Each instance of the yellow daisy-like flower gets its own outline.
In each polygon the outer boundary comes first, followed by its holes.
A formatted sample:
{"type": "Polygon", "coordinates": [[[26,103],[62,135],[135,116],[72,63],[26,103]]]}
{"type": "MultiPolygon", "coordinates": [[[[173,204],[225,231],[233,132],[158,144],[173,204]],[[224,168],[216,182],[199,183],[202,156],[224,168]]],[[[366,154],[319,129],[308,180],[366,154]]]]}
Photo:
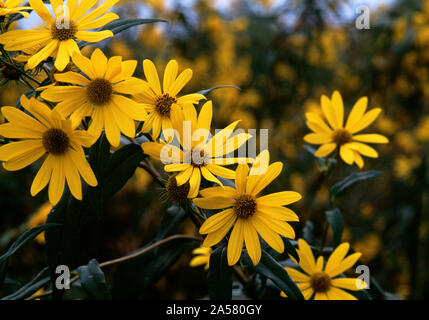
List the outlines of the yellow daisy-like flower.
{"type": "Polygon", "coordinates": [[[28,6],[18,6],[20,5],[25,1],[23,0],[0,0],[0,17],[18,13],[27,18],[29,17],[29,13],[22,10],[31,10],[32,8],[28,6]]]}
{"type": "MultiPolygon", "coordinates": [[[[350,268],[357,262],[362,253],[355,253],[346,257],[350,247],[349,243],[343,243],[336,248],[330,256],[325,266],[323,256],[319,256],[316,262],[311,249],[305,240],[299,238],[298,243],[299,266],[306,273],[303,273],[293,268],[287,267],[285,269],[289,275],[297,284],[306,300],[308,300],[314,295],[314,300],[357,300],[357,298],[341,289],[356,291],[367,288],[366,283],[360,279],[352,278],[336,277],[350,268]]],[[[284,297],[286,296],[284,292],[280,293],[284,297]]]]}
{"type": "Polygon", "coordinates": [[[194,104],[203,99],[207,99],[201,94],[191,94],[178,97],[179,93],[183,88],[192,78],[192,69],[185,69],[178,77],[178,64],[176,60],[169,61],[164,72],[163,83],[162,90],[160,82],[155,66],[152,61],[146,59],[143,63],[144,71],[147,81],[147,85],[146,89],[135,97],[138,102],[144,103],[146,109],[150,114],[142,129],[143,132],[149,132],[152,128],[152,135],[153,139],[157,139],[160,134],[161,130],[166,130],[172,127],[171,116],[174,109],[182,109],[185,103],[189,103],[194,104]]]}
{"type": "Polygon", "coordinates": [[[224,158],[224,156],[229,154],[245,143],[251,136],[246,133],[241,133],[234,136],[230,137],[239,121],[233,123],[209,139],[212,116],[212,102],[208,101],[203,106],[198,117],[195,107],[190,103],[185,104],[183,112],[179,109],[172,109],[172,124],[178,137],[181,146],[183,150],[172,144],[166,144],[154,142],[148,142],[141,144],[145,153],[159,160],[167,161],[164,156],[163,148],[168,151],[169,159],[172,163],[165,165],[164,170],[167,172],[179,172],[175,177],[177,186],[181,186],[188,182],[190,186],[189,189],[188,198],[192,198],[197,197],[201,181],[201,175],[207,180],[222,185],[217,176],[229,179],[234,179],[235,175],[234,171],[223,167],[224,165],[236,163],[240,158],[224,158]]]}
{"type": "Polygon", "coordinates": [[[321,98],[321,107],[328,124],[318,114],[311,112],[306,113],[307,125],[313,132],[305,136],[304,139],[308,143],[321,145],[316,152],[314,156],[321,157],[326,157],[339,147],[340,155],[344,162],[350,165],[356,163],[360,169],[365,164],[361,155],[373,158],[379,157],[377,151],[364,143],[388,143],[388,139],[384,136],[379,134],[356,134],[370,125],[377,118],[381,111],[380,107],[367,112],[366,111],[368,101],[367,97],[363,97],[358,100],[354,106],[344,126],[344,109],[342,97],[338,91],[334,91],[331,99],[324,95],[321,98]]]}
{"type": "Polygon", "coordinates": [[[87,131],[96,139],[99,137],[104,127],[108,141],[115,147],[119,146],[121,132],[131,138],[135,138],[135,124],[134,120],[143,121],[147,119],[147,113],[142,105],[124,95],[138,93],[145,84],[142,80],[132,77],[138,62],[134,60],[122,61],[122,57],[118,56],[111,57],[109,61],[100,49],[95,49],[90,59],[75,53],[72,58],[74,63],[87,77],[75,72],[57,73],[53,76],[58,82],[73,84],[69,86],[51,86],[42,92],[41,97],[46,100],[59,103],[54,109],[66,117],[70,115],[73,125],[79,124],[85,116],[92,116],[92,121],[87,131]]]}
{"type": "MultiPolygon", "coordinates": [[[[31,229],[41,225],[45,224],[49,213],[53,207],[51,203],[47,202],[46,202],[32,215],[27,224],[28,228],[31,229]]],[[[41,232],[34,240],[40,244],[45,244],[45,232],[41,232]]]]}
{"type": "Polygon", "coordinates": [[[67,120],[58,113],[34,98],[28,100],[24,94],[21,98],[21,104],[34,118],[14,107],[2,107],[1,112],[9,122],[4,124],[0,125],[0,135],[12,139],[19,139],[23,141],[9,143],[0,147],[0,161],[4,161],[3,166],[6,170],[16,171],[26,167],[48,153],[31,186],[31,196],[37,195],[49,182],[49,200],[54,206],[59,200],[64,192],[65,180],[73,196],[77,199],[82,200],[81,177],[91,186],[97,186],[97,180],[85,156],[82,146],[90,147],[94,140],[86,131],[73,129],[71,121],[67,120]]]}
{"type": "Polygon", "coordinates": [[[0,35],[0,43],[4,45],[5,50],[12,51],[22,51],[40,44],[42,48],[28,60],[27,64],[29,69],[35,68],[38,64],[54,54],[56,58],[55,62],[55,66],[60,72],[66,67],[74,53],[81,53],[76,41],[79,40],[93,42],[98,42],[113,36],[113,33],[109,30],[94,32],[86,31],[89,30],[99,28],[110,22],[119,18],[118,14],[112,13],[104,13],[120,0],[108,0],[93,11],[86,13],[95,6],[98,0],[81,0],[78,4],[78,0],[67,0],[67,6],[63,0],[50,0],[55,16],[54,18],[44,4],[42,0],[28,0],[32,8],[44,21],[45,23],[42,30],[17,30],[9,31],[4,34],[0,35]]]}
{"type": "Polygon", "coordinates": [[[249,172],[248,164],[239,164],[236,171],[235,184],[235,189],[229,186],[208,188],[201,191],[202,198],[192,200],[199,207],[205,209],[226,209],[211,216],[204,222],[199,231],[202,234],[207,234],[203,244],[204,248],[213,246],[222,240],[228,232],[232,228],[228,243],[227,251],[228,265],[234,265],[238,261],[241,255],[244,241],[248,253],[254,265],[259,263],[261,256],[261,248],[258,234],[264,239],[266,243],[279,253],[284,252],[284,243],[279,234],[290,239],[296,238],[293,228],[285,221],[299,221],[298,216],[291,209],[284,207],[301,199],[301,194],[291,191],[285,191],[258,197],[258,194],[280,174],[283,166],[281,162],[274,163],[265,168],[266,172],[262,174],[264,170],[262,163],[269,164],[269,152],[265,149],[255,160],[249,172]]]}
{"type": "Polygon", "coordinates": [[[210,256],[212,252],[212,249],[208,247],[200,247],[195,249],[191,252],[196,256],[192,258],[192,259],[189,264],[192,267],[196,267],[204,265],[204,270],[208,270],[209,266],[210,256]]]}

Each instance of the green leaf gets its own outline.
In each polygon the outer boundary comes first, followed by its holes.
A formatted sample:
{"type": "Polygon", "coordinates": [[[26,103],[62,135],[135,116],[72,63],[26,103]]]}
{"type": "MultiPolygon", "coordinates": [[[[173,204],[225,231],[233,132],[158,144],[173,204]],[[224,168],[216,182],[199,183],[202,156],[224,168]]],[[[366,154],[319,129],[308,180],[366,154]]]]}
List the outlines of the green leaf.
{"type": "Polygon", "coordinates": [[[98,244],[97,237],[106,201],[122,188],[135,171],[144,155],[140,146],[133,144],[129,144],[110,154],[110,145],[103,134],[89,151],[89,162],[98,180],[97,187],[84,186],[82,201],[75,199],[66,189],[61,200],[52,210],[48,216],[48,222],[61,223],[63,227],[46,232],[46,244],[48,264],[53,271],[57,266],[63,264],[72,269],[84,264],[97,254],[98,244]]]}
{"type": "Polygon", "coordinates": [[[125,184],[133,175],[140,162],[145,158],[145,156],[140,145],[135,144],[129,144],[121,148],[111,155],[107,164],[103,181],[102,180],[103,188],[103,195],[105,199],[112,197],[116,192],[122,188],[125,184]]]}
{"type": "Polygon", "coordinates": [[[172,233],[177,226],[183,221],[184,221],[187,215],[186,211],[182,208],[181,208],[176,205],[173,205],[168,208],[164,214],[163,218],[159,227],[156,235],[152,242],[156,242],[163,239],[172,233]]]}
{"type": "Polygon", "coordinates": [[[314,227],[313,223],[309,220],[307,221],[306,221],[305,225],[302,231],[304,240],[309,244],[313,244],[314,242],[314,227]]]}
{"type": "MultiPolygon", "coordinates": [[[[167,23],[167,21],[166,20],[158,19],[148,19],[133,18],[129,19],[122,19],[113,21],[105,25],[96,31],[101,31],[108,30],[112,31],[114,35],[115,35],[135,26],[159,22],[163,22],[167,23]]],[[[85,41],[81,41],[79,44],[79,48],[82,48],[91,43],[85,41]]]]}
{"type": "Polygon", "coordinates": [[[82,286],[87,292],[92,299],[99,300],[111,300],[111,296],[105,278],[103,271],[100,269],[99,264],[96,259],[91,259],[87,266],[81,266],[76,269],[79,275],[80,282],[82,286]]]}
{"type": "Polygon", "coordinates": [[[342,234],[344,227],[344,222],[343,217],[341,211],[337,208],[325,212],[327,220],[332,229],[333,233],[334,248],[335,247],[337,247],[340,243],[342,234]]]}
{"type": "Polygon", "coordinates": [[[214,250],[210,256],[210,267],[208,273],[208,290],[210,299],[221,300],[230,300],[232,296],[232,267],[228,266],[227,255],[227,247],[219,247],[214,250]]]}
{"type": "Polygon", "coordinates": [[[50,268],[46,267],[29,282],[23,286],[15,292],[1,299],[2,300],[20,300],[25,299],[29,297],[50,282],[49,269],[50,268]]]}
{"type": "Polygon", "coordinates": [[[112,31],[115,35],[128,29],[135,26],[152,23],[161,22],[167,23],[167,21],[166,20],[158,19],[147,19],[135,18],[131,18],[129,19],[121,19],[113,21],[107,24],[100,29],[103,30],[108,30],[112,31]]]}
{"type": "Polygon", "coordinates": [[[351,174],[343,180],[337,183],[333,186],[330,188],[331,197],[335,197],[338,195],[345,189],[360,181],[361,181],[373,178],[382,175],[382,173],[378,171],[372,170],[373,171],[362,172],[356,173],[356,172],[351,174]]]}
{"type": "Polygon", "coordinates": [[[290,240],[284,237],[282,237],[283,239],[285,250],[287,253],[294,257],[297,262],[299,262],[299,257],[295,247],[290,241],[290,240]]]}
{"type": "MultiPolygon", "coordinates": [[[[131,260],[124,261],[117,266],[113,275],[112,293],[113,299],[135,299],[140,298],[143,294],[151,291],[147,289],[156,283],[181,256],[185,252],[190,249],[192,243],[197,240],[193,239],[180,238],[169,241],[154,249],[131,260]]],[[[144,250],[145,247],[139,250],[144,250]]]]}
{"type": "Polygon", "coordinates": [[[234,88],[240,91],[242,89],[236,86],[230,85],[225,85],[223,86],[218,86],[210,88],[211,89],[202,90],[196,93],[206,96],[212,92],[212,91],[223,88],[234,88]]]}
{"type": "Polygon", "coordinates": [[[23,246],[27,243],[35,238],[41,233],[51,228],[60,225],[56,224],[50,224],[49,223],[39,226],[25,232],[17,238],[14,242],[9,248],[7,252],[0,257],[0,285],[2,285],[5,279],[8,260],[8,258],[19,250],[23,246]]]}
{"type": "Polygon", "coordinates": [[[304,298],[301,292],[294,282],[287,273],[283,267],[266,252],[263,249],[261,259],[258,265],[254,266],[247,254],[245,257],[246,263],[254,270],[264,276],[272,280],[281,290],[285,292],[290,299],[295,300],[303,300],[304,298]]]}

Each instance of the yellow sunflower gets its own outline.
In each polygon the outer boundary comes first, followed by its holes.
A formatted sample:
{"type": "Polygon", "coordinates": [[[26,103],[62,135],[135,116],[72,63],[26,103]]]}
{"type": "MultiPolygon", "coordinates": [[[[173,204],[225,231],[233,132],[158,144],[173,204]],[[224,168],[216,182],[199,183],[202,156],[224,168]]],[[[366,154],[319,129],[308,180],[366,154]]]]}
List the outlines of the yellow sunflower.
{"type": "Polygon", "coordinates": [[[22,10],[30,10],[33,9],[29,6],[18,6],[20,5],[25,1],[23,0],[0,0],[0,17],[18,13],[27,18],[29,17],[29,13],[22,10]]]}
{"type": "Polygon", "coordinates": [[[210,256],[212,252],[212,249],[208,247],[200,247],[195,249],[191,252],[196,256],[192,258],[189,264],[192,267],[196,267],[204,265],[204,270],[208,270],[209,266],[210,256]]]}
{"type": "Polygon", "coordinates": [[[76,42],[78,40],[93,42],[98,42],[113,36],[113,33],[109,30],[94,32],[85,31],[88,30],[99,28],[110,22],[119,18],[118,14],[112,13],[103,14],[120,0],[108,0],[91,12],[87,13],[90,9],[94,7],[98,0],[81,0],[78,5],[78,0],[69,0],[65,7],[65,1],[61,0],[50,0],[55,16],[54,18],[44,4],[42,0],[28,0],[32,8],[44,21],[45,23],[42,30],[13,30],[0,35],[0,43],[4,45],[5,50],[12,51],[24,51],[25,49],[40,45],[41,49],[28,60],[27,64],[29,69],[35,68],[38,64],[54,54],[56,58],[55,62],[55,66],[60,72],[66,67],[75,52],[80,54],[80,50],[76,42]]]}
{"type": "MultiPolygon", "coordinates": [[[[349,250],[349,243],[343,243],[336,248],[330,256],[325,266],[323,256],[319,256],[316,262],[311,249],[305,240],[299,238],[298,243],[299,267],[305,272],[303,273],[293,268],[287,267],[285,269],[290,276],[297,284],[306,300],[308,300],[314,295],[314,300],[357,300],[357,298],[342,289],[355,291],[367,288],[366,282],[359,279],[354,278],[336,277],[350,268],[357,262],[362,253],[355,253],[346,257],[349,250]]],[[[284,297],[286,296],[284,292],[280,293],[284,297]]]]}
{"type": "Polygon", "coordinates": [[[313,132],[305,136],[304,139],[308,143],[321,145],[316,152],[314,156],[321,157],[326,157],[339,147],[340,155],[344,162],[350,165],[356,163],[360,169],[365,164],[361,155],[373,158],[379,157],[377,151],[364,143],[388,143],[388,139],[384,136],[379,134],[356,134],[370,125],[377,118],[381,111],[379,107],[366,112],[368,100],[365,96],[358,100],[351,111],[345,125],[343,124],[344,120],[344,109],[342,97],[338,91],[334,91],[331,99],[324,95],[321,98],[321,105],[323,114],[326,119],[328,124],[317,113],[311,112],[306,113],[307,125],[313,132]]]}
{"type": "Polygon", "coordinates": [[[291,191],[285,191],[258,197],[259,193],[279,175],[283,166],[281,162],[277,162],[268,166],[263,174],[261,163],[269,163],[269,153],[266,149],[256,158],[250,171],[247,164],[239,164],[236,171],[235,188],[229,186],[208,188],[201,191],[202,198],[192,200],[199,207],[205,209],[226,209],[211,216],[204,222],[199,231],[202,234],[207,234],[203,244],[204,248],[213,246],[222,240],[228,232],[232,228],[228,243],[227,251],[228,265],[234,265],[238,261],[241,255],[244,241],[248,253],[254,265],[259,263],[261,256],[261,248],[258,234],[264,239],[266,243],[279,253],[284,252],[284,243],[279,234],[290,239],[296,238],[293,228],[285,221],[299,221],[298,216],[291,209],[284,207],[301,199],[301,194],[291,191]]]}
{"type": "Polygon", "coordinates": [[[34,118],[14,107],[2,107],[1,112],[9,122],[4,124],[0,125],[0,135],[12,139],[19,139],[23,141],[12,142],[0,147],[0,161],[4,161],[3,166],[6,170],[13,171],[19,170],[33,163],[47,153],[46,157],[31,186],[31,196],[37,195],[49,182],[49,201],[54,205],[59,201],[62,195],[66,181],[73,196],[77,199],[82,200],[81,177],[91,186],[97,186],[97,180],[85,156],[82,146],[90,147],[94,139],[86,131],[73,129],[71,121],[67,120],[58,113],[34,98],[28,100],[24,94],[21,98],[21,104],[34,118]]]}
{"type": "MultiPolygon", "coordinates": [[[[229,157],[228,159],[223,157],[236,150],[246,142],[251,136],[245,133],[241,133],[230,137],[239,121],[233,123],[210,138],[210,130],[212,118],[212,102],[208,101],[203,106],[198,117],[194,105],[190,103],[185,103],[183,111],[176,109],[172,109],[172,124],[179,141],[182,149],[172,144],[149,142],[143,143],[142,147],[145,153],[159,160],[170,163],[165,165],[164,170],[167,172],[179,172],[175,177],[177,186],[181,186],[188,182],[190,186],[189,189],[188,198],[192,198],[197,197],[201,181],[201,175],[207,180],[218,184],[223,185],[215,175],[232,180],[235,176],[235,171],[223,167],[224,165],[231,164],[238,162],[240,158],[229,157]]],[[[174,131],[169,129],[166,133],[174,131]]]]}
{"type": "Polygon", "coordinates": [[[152,135],[153,139],[157,139],[160,134],[161,130],[172,128],[171,116],[174,109],[183,108],[185,103],[189,103],[194,104],[203,99],[207,99],[201,94],[190,94],[178,97],[179,93],[183,88],[192,78],[192,69],[185,69],[178,77],[178,64],[176,60],[171,60],[167,65],[164,72],[163,83],[162,90],[156,68],[152,61],[146,59],[143,63],[144,71],[148,86],[144,91],[135,96],[138,102],[144,103],[146,109],[150,114],[142,129],[143,132],[149,132],[152,128],[152,135]]]}
{"type": "Polygon", "coordinates": [[[145,84],[142,80],[132,77],[138,62],[134,60],[122,61],[122,57],[118,56],[111,57],[109,61],[100,49],[95,49],[90,59],[75,53],[72,58],[73,62],[87,77],[75,72],[57,73],[53,76],[58,82],[73,84],[69,86],[51,86],[42,92],[41,97],[46,100],[59,103],[54,109],[66,117],[70,115],[73,125],[79,124],[85,116],[91,116],[92,120],[88,131],[95,139],[99,137],[104,127],[108,141],[115,147],[119,146],[121,132],[131,138],[135,137],[135,120],[142,121],[147,118],[147,113],[142,105],[124,95],[138,93],[145,84]]]}

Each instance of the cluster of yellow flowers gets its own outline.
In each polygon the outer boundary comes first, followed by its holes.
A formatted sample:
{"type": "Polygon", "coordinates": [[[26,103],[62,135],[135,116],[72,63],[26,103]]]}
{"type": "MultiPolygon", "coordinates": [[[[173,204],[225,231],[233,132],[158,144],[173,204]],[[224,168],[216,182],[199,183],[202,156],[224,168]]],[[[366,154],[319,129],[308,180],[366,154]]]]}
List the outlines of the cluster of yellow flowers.
{"type": "MultiPolygon", "coordinates": [[[[286,206],[300,200],[302,195],[294,191],[285,191],[264,195],[259,194],[282,172],[283,166],[280,162],[270,163],[269,150],[264,150],[254,159],[239,157],[223,159],[225,155],[233,153],[251,137],[248,133],[232,134],[239,121],[235,121],[213,136],[210,135],[213,110],[212,101],[204,102],[198,115],[195,105],[207,97],[198,93],[179,96],[180,92],[192,78],[192,71],[187,69],[180,73],[178,63],[173,59],[166,65],[162,85],[155,66],[149,59],[142,62],[146,80],[134,77],[138,62],[134,60],[122,60],[121,56],[106,57],[100,49],[95,49],[90,58],[83,56],[76,41],[98,42],[114,35],[110,30],[86,31],[99,28],[120,17],[113,13],[105,13],[120,0],[108,0],[92,11],[97,1],[50,0],[55,16],[51,15],[42,0],[29,0],[30,7],[18,7],[24,1],[0,1],[0,15],[5,16],[18,12],[28,17],[26,10],[32,9],[47,23],[42,30],[20,30],[8,31],[0,35],[0,42],[6,51],[19,51],[30,55],[26,67],[33,70],[49,58],[55,58],[55,83],[36,89],[41,92],[40,98],[22,96],[19,103],[28,113],[13,107],[4,107],[0,110],[8,122],[0,125],[0,136],[15,140],[0,147],[0,158],[6,170],[15,171],[28,166],[46,155],[30,189],[33,197],[49,184],[48,193],[51,204],[55,205],[61,200],[66,181],[72,195],[77,199],[82,200],[81,177],[89,186],[97,186],[97,179],[86,158],[83,147],[90,148],[104,132],[112,147],[119,147],[122,135],[134,140],[139,122],[143,122],[142,133],[150,133],[152,141],[142,143],[143,152],[161,161],[164,148],[168,146],[171,163],[165,164],[164,171],[172,174],[165,188],[173,200],[180,202],[190,199],[197,208],[208,210],[223,210],[208,217],[201,226],[199,232],[206,236],[201,248],[193,252],[199,256],[193,259],[192,265],[205,264],[208,269],[211,248],[227,237],[227,259],[229,265],[235,265],[241,257],[244,245],[253,264],[257,265],[261,258],[261,238],[277,252],[284,253],[283,237],[295,240],[295,231],[288,222],[299,221],[298,215],[286,206]],[[202,178],[219,185],[200,190],[202,178]],[[190,155],[201,156],[203,162],[185,161],[190,155]],[[197,139],[190,141],[185,133],[188,124],[191,137],[200,132],[197,139]],[[234,187],[225,185],[219,177],[234,180],[234,187]],[[235,170],[225,167],[238,163],[235,170]],[[265,170],[260,171],[264,164],[269,164],[265,170]],[[180,143],[173,146],[174,138],[180,143]]],[[[344,126],[344,108],[341,96],[336,90],[330,99],[323,95],[321,99],[322,113],[306,113],[307,125],[314,132],[305,136],[304,141],[322,146],[314,153],[318,157],[327,157],[338,147],[341,158],[348,164],[356,163],[361,169],[364,164],[361,155],[376,158],[379,154],[365,143],[388,143],[387,137],[377,134],[357,134],[376,119],[381,110],[376,108],[366,113],[367,98],[359,98],[344,126]]],[[[285,268],[307,299],[356,299],[341,289],[356,290],[364,288],[365,284],[357,288],[354,278],[334,278],[353,266],[359,258],[359,252],[348,256],[349,244],[343,243],[335,249],[325,266],[322,256],[315,260],[311,249],[305,240],[299,239],[299,265],[306,275],[292,268],[285,268]]]]}

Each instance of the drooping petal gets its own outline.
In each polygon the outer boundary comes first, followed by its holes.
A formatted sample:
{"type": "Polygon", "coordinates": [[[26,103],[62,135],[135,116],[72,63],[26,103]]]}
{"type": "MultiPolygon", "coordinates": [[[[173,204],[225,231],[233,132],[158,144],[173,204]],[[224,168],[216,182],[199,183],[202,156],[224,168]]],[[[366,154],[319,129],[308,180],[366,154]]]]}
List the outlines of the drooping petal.
{"type": "Polygon", "coordinates": [[[243,226],[243,222],[241,219],[237,219],[236,223],[231,233],[230,239],[229,239],[228,243],[227,252],[227,256],[228,264],[231,266],[235,264],[239,259],[241,255],[243,246],[244,235],[243,226]]]}
{"type": "MultiPolygon", "coordinates": [[[[45,47],[40,50],[28,60],[27,65],[29,69],[33,69],[41,62],[45,60],[57,49],[58,45],[58,40],[51,40],[45,47]]],[[[61,70],[59,69],[59,71],[63,71],[61,70]]]]}
{"type": "Polygon", "coordinates": [[[329,144],[324,144],[318,148],[314,155],[317,157],[325,157],[332,153],[335,149],[336,149],[337,145],[336,143],[327,143],[329,144]]]}
{"type": "Polygon", "coordinates": [[[261,258],[261,248],[258,235],[255,229],[252,224],[248,221],[247,220],[243,220],[243,232],[245,243],[246,248],[249,255],[254,265],[258,264],[261,258]]]}
{"type": "Polygon", "coordinates": [[[207,234],[211,232],[213,232],[224,226],[229,220],[234,218],[235,216],[233,209],[226,209],[209,217],[201,226],[199,230],[200,235],[201,234],[207,234]]]}

